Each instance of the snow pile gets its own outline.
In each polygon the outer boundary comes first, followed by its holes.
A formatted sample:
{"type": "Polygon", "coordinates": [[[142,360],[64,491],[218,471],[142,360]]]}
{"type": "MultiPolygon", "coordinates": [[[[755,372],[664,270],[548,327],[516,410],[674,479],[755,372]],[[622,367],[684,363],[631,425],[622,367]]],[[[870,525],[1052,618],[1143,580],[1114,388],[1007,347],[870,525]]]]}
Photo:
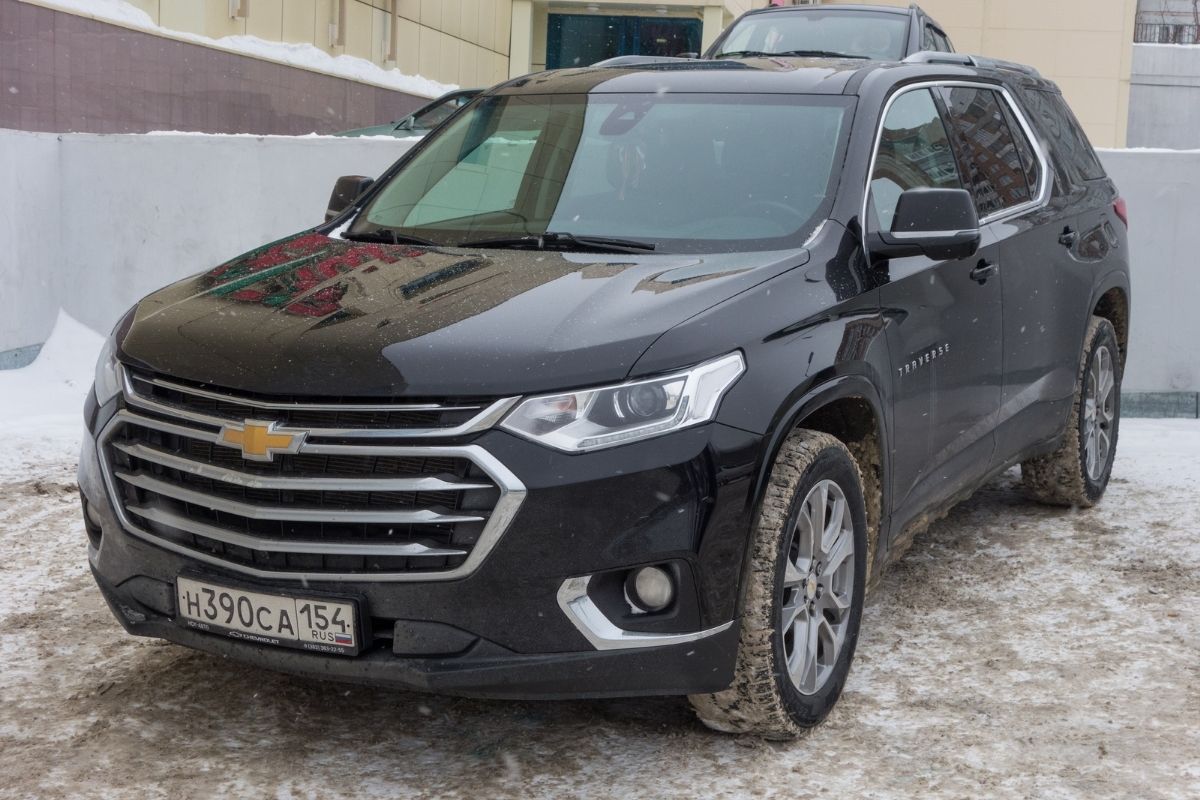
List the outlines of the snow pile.
{"type": "Polygon", "coordinates": [[[248,35],[227,36],[219,39],[165,28],[156,24],[148,14],[125,0],[46,0],[45,5],[133,28],[166,35],[172,38],[345,78],[374,84],[399,91],[433,98],[460,87],[453,84],[445,84],[419,76],[411,76],[394,69],[385,69],[366,59],[345,55],[333,56],[310,43],[294,43],[270,41],[248,35]]]}
{"type": "Polygon", "coordinates": [[[83,431],[83,406],[92,382],[95,364],[105,338],[60,311],[53,331],[33,364],[21,369],[0,371],[0,441],[6,443],[0,449],[0,477],[37,471],[49,464],[77,457],[83,431]]]}

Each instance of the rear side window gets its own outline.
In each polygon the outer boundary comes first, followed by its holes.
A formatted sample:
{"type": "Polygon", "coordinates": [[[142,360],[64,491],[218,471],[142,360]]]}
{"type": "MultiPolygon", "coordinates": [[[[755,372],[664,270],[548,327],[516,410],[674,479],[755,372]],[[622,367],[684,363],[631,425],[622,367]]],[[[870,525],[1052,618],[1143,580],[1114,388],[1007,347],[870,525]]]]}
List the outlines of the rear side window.
{"type": "Polygon", "coordinates": [[[915,188],[963,188],[945,125],[929,89],[908,91],[899,96],[889,109],[883,125],[871,181],[871,204],[881,230],[890,230],[901,192],[915,188]]]}
{"type": "Polygon", "coordinates": [[[1105,170],[1072,111],[1059,93],[1039,90],[1026,90],[1023,96],[1033,118],[1032,122],[1052,143],[1056,153],[1081,180],[1096,180],[1106,177],[1105,170]]]}
{"type": "Polygon", "coordinates": [[[926,24],[923,29],[921,49],[925,51],[936,51],[939,49],[935,40],[933,28],[926,24]]]}
{"type": "Polygon", "coordinates": [[[975,195],[980,217],[986,217],[1030,201],[1033,195],[1019,148],[1008,122],[998,93],[988,89],[972,87],[955,87],[943,90],[952,125],[956,128],[966,149],[963,170],[975,195]]]}
{"type": "Polygon", "coordinates": [[[952,52],[953,50],[946,36],[931,25],[927,24],[923,28],[922,45],[922,49],[928,51],[952,52]]]}

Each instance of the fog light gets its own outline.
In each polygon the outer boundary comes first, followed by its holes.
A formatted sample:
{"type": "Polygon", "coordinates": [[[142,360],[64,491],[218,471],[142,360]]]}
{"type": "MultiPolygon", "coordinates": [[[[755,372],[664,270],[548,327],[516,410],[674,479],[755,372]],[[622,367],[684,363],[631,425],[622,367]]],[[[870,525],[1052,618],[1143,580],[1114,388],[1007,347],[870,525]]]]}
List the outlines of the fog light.
{"type": "Polygon", "coordinates": [[[631,602],[646,612],[657,612],[666,608],[673,602],[675,590],[673,579],[667,571],[658,567],[643,567],[631,572],[626,580],[626,592],[631,602]]]}

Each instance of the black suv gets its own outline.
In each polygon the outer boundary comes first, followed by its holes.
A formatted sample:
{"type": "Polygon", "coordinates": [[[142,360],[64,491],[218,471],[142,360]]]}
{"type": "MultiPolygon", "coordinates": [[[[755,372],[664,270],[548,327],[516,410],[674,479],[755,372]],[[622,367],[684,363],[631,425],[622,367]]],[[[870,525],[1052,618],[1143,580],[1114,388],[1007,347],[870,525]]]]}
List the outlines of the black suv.
{"type": "Polygon", "coordinates": [[[773,7],[753,10],[744,14],[725,30],[703,55],[705,59],[743,57],[747,55],[834,56],[900,60],[920,52],[954,52],[953,45],[941,26],[914,3],[907,8],[872,5],[773,7]]]}
{"type": "Polygon", "coordinates": [[[119,322],[99,363],[80,468],[91,568],[114,613],[128,631],[299,674],[488,697],[597,697],[688,693],[710,727],[786,738],[823,719],[847,680],[866,589],[927,522],[1015,463],[1034,498],[1088,507],[1102,497],[1113,461],[1129,315],[1129,261],[1124,206],[1057,89],[1029,70],[960,57],[958,63],[745,60],[557,71],[527,76],[486,91],[327,222],[149,295],[119,322]]]}

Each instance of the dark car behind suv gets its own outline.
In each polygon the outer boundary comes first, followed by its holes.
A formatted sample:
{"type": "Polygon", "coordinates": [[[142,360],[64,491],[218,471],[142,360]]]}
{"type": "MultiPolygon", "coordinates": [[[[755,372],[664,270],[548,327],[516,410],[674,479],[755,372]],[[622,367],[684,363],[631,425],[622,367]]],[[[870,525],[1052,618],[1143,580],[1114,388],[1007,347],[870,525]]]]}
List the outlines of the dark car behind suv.
{"type": "Polygon", "coordinates": [[[785,6],[756,9],[745,13],[726,29],[703,55],[707,59],[737,57],[749,54],[768,55],[835,55],[888,60],[900,60],[920,52],[954,52],[953,45],[942,27],[917,5],[905,8],[875,5],[785,6]]]}
{"type": "Polygon", "coordinates": [[[1102,497],[1114,458],[1129,315],[1129,256],[1124,205],[1057,89],[1030,70],[957,56],[957,63],[762,59],[558,71],[527,76],[491,89],[418,145],[329,223],[273,243],[144,298],[119,322],[99,363],[79,472],[92,572],[126,630],[301,674],[495,698],[687,694],[710,727],[788,738],[822,719],[840,694],[854,652],[866,589],[929,520],[1014,463],[1036,499],[1087,507],[1102,497]]]}

